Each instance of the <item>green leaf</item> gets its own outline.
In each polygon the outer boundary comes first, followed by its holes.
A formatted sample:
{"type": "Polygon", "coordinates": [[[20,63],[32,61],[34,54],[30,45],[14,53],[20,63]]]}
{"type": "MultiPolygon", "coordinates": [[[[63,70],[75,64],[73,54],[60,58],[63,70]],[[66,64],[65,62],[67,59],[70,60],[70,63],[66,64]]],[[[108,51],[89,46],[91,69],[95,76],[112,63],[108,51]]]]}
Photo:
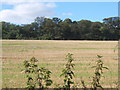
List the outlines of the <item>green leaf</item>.
{"type": "Polygon", "coordinates": [[[106,67],[101,67],[107,69],[108,70],[110,69],[106,67]]]}
{"type": "Polygon", "coordinates": [[[71,81],[67,81],[71,84],[73,84],[75,83],[71,81]]]}
{"type": "Polygon", "coordinates": [[[49,86],[53,83],[52,80],[46,80],[45,83],[46,81],[46,86],[49,86]]]}
{"type": "Polygon", "coordinates": [[[104,56],[97,55],[98,58],[102,58],[104,56]]]}
{"type": "Polygon", "coordinates": [[[59,75],[61,76],[59,77],[66,75],[63,73],[59,75]]]}
{"type": "Polygon", "coordinates": [[[94,68],[98,66],[93,66],[90,68],[94,68]]]}
{"type": "Polygon", "coordinates": [[[75,72],[71,71],[71,74],[75,77],[74,73],[75,72]]]}

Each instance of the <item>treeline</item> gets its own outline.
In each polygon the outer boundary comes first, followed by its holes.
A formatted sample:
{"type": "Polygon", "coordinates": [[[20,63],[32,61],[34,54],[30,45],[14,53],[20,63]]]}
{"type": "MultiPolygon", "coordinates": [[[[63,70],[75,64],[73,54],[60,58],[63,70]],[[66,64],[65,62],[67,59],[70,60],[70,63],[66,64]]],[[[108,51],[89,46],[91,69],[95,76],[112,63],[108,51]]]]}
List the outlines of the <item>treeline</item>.
{"type": "Polygon", "coordinates": [[[120,37],[120,19],[117,17],[112,17],[103,19],[103,23],[99,22],[93,22],[88,20],[72,21],[72,20],[68,18],[64,20],[62,20],[59,18],[55,17],[51,19],[50,18],[38,17],[30,24],[20,25],[13,24],[6,22],[1,22],[2,24],[2,39],[23,39],[44,40],[118,40],[120,37]]]}

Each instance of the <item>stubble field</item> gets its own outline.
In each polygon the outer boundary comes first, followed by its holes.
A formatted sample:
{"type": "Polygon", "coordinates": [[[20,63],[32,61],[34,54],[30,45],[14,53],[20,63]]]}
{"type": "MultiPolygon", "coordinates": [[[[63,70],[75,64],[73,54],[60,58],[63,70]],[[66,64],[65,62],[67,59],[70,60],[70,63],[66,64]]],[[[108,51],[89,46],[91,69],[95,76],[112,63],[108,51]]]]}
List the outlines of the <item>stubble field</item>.
{"type": "Polygon", "coordinates": [[[101,82],[104,88],[105,87],[109,88],[114,87],[112,88],[116,87],[116,86],[118,79],[118,54],[116,45],[118,44],[118,41],[70,41],[44,40],[3,40],[2,43],[2,76],[3,80],[2,84],[3,88],[24,88],[26,85],[26,80],[25,75],[26,74],[22,73],[22,69],[24,69],[23,65],[23,61],[25,60],[29,60],[33,56],[40,61],[38,62],[39,66],[41,66],[45,67],[52,71],[51,79],[53,80],[53,85],[50,87],[55,87],[55,84],[63,84],[63,77],[60,77],[60,75],[64,66],[67,61],[65,59],[66,54],[68,53],[72,53],[73,55],[74,60],[73,62],[75,65],[75,69],[73,70],[75,74],[75,78],[74,79],[75,83],[80,85],[79,87],[81,87],[81,82],[80,84],[81,77],[83,79],[88,87],[90,87],[91,83],[92,77],[94,74],[94,69],[92,68],[90,68],[96,64],[97,56],[98,55],[102,55],[103,57],[102,59],[104,63],[105,64],[103,65],[108,67],[110,71],[106,70],[104,70],[104,77],[102,77],[101,82]]]}

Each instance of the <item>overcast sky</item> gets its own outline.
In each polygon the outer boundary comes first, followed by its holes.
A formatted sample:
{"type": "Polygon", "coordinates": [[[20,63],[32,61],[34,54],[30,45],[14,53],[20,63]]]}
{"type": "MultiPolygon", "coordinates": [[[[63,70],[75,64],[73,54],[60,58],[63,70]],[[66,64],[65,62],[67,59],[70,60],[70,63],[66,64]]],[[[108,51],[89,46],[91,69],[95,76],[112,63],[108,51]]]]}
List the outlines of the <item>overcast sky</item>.
{"type": "Polygon", "coordinates": [[[2,3],[2,8],[0,10],[0,20],[9,22],[17,24],[27,24],[33,22],[36,17],[41,16],[50,17],[48,18],[58,17],[64,20],[66,18],[70,18],[70,19],[78,21],[83,19],[88,20],[94,21],[98,21],[102,22],[102,19],[110,17],[118,16],[118,2],[37,2],[34,0],[29,0],[29,2],[25,0],[21,0],[13,2],[10,0],[3,0],[2,3]]]}

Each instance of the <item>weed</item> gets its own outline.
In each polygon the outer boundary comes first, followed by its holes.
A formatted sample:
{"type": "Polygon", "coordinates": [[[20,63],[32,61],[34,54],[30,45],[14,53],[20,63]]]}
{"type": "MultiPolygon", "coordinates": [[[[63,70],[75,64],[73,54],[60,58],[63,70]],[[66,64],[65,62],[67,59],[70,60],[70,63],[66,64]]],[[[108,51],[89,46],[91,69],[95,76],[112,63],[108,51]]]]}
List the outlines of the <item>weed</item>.
{"type": "Polygon", "coordinates": [[[73,59],[74,60],[72,57],[73,54],[68,53],[66,56],[66,60],[68,61],[66,65],[65,64],[65,69],[62,70],[62,74],[59,76],[64,76],[64,84],[63,88],[68,88],[68,89],[72,86],[70,85],[75,83],[72,81],[72,80],[74,76],[74,72],[72,71],[72,67],[73,69],[75,65],[73,64],[72,63],[73,59]]]}
{"type": "Polygon", "coordinates": [[[50,78],[51,71],[50,71],[47,69],[43,67],[40,67],[40,69],[36,63],[37,62],[39,61],[34,57],[32,57],[29,61],[25,60],[24,63],[25,71],[24,69],[27,79],[27,86],[26,87],[30,89],[39,88],[47,88],[48,85],[49,87],[52,83],[52,79],[51,81],[50,78]]]}
{"type": "Polygon", "coordinates": [[[81,79],[81,83],[82,85],[84,90],[87,90],[87,88],[85,84],[84,80],[81,79]]]}
{"type": "Polygon", "coordinates": [[[98,59],[95,67],[94,65],[92,68],[95,68],[95,73],[94,71],[95,76],[93,77],[92,86],[93,90],[96,90],[99,86],[99,88],[103,89],[103,88],[100,83],[100,80],[103,74],[103,69],[107,69],[110,70],[108,68],[103,66],[103,61],[101,60],[102,56],[98,55],[97,54],[98,59]]]}

